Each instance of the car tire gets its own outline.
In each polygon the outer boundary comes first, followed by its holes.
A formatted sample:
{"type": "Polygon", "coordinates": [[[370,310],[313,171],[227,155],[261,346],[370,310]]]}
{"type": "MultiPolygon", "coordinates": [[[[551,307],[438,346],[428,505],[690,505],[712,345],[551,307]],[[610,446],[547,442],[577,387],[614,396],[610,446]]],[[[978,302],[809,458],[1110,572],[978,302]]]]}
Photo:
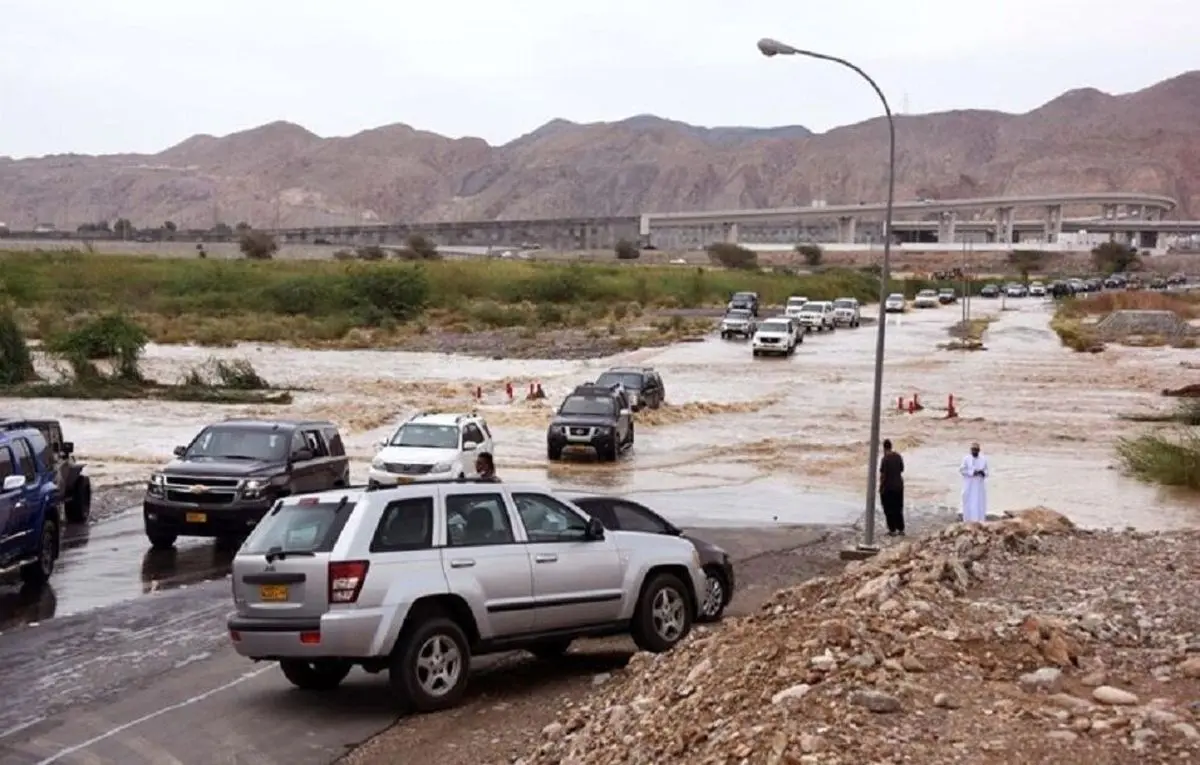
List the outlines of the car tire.
{"type": "Polygon", "coordinates": [[[27,585],[40,586],[46,584],[52,576],[59,553],[59,533],[57,521],[47,517],[42,524],[38,547],[37,559],[27,564],[20,569],[20,577],[27,585]]]}
{"type": "Polygon", "coordinates": [[[674,574],[660,573],[653,576],[642,588],[631,625],[631,635],[636,645],[642,650],[654,653],[661,653],[669,650],[684,639],[690,631],[694,617],[689,593],[683,582],[674,574]]]}
{"type": "Polygon", "coordinates": [[[706,579],[706,591],[702,598],[700,611],[697,615],[696,621],[708,623],[719,621],[722,617],[728,601],[728,587],[723,574],[714,565],[705,569],[706,579]]]}
{"type": "Polygon", "coordinates": [[[86,476],[81,476],[77,479],[74,491],[65,504],[65,514],[69,523],[86,523],[90,515],[92,492],[90,478],[86,476]]]}
{"type": "Polygon", "coordinates": [[[560,639],[536,643],[527,649],[530,653],[538,659],[548,661],[562,658],[568,651],[573,642],[573,639],[560,639]]]}
{"type": "Polygon", "coordinates": [[[177,534],[147,529],[146,534],[151,546],[155,550],[168,550],[173,549],[178,536],[177,534]]]}
{"type": "Polygon", "coordinates": [[[619,459],[620,446],[614,435],[612,443],[610,447],[606,449],[603,458],[604,460],[614,462],[619,459]]]}
{"type": "Polygon", "coordinates": [[[547,458],[551,461],[559,461],[562,456],[562,449],[551,446],[547,446],[547,458]]]}
{"type": "Polygon", "coordinates": [[[635,425],[631,422],[630,424],[628,440],[627,441],[626,446],[631,448],[634,444],[635,440],[635,425]]]}
{"type": "Polygon", "coordinates": [[[394,692],[406,707],[421,713],[439,711],[453,707],[459,702],[466,688],[470,666],[470,649],[464,632],[452,619],[436,617],[421,622],[404,636],[391,657],[389,668],[389,682],[394,692]]]}
{"type": "Polygon", "coordinates": [[[336,689],[348,675],[352,667],[350,662],[333,659],[326,659],[311,661],[296,659],[284,659],[279,662],[280,668],[285,677],[297,688],[307,691],[330,691],[336,689]]]}
{"type": "Polygon", "coordinates": [[[756,357],[760,356],[760,352],[758,349],[754,349],[751,354],[755,357],[756,357]]]}

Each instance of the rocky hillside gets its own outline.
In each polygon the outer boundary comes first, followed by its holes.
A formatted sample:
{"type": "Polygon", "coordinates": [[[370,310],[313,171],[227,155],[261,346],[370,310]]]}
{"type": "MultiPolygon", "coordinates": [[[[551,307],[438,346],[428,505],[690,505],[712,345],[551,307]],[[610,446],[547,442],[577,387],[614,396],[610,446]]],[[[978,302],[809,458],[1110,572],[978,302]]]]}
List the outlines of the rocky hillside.
{"type": "MultiPolygon", "coordinates": [[[[357,221],[416,221],[626,215],[655,211],[785,206],[822,198],[832,203],[882,199],[885,192],[885,123],[878,119],[816,135],[799,126],[768,129],[698,127],[644,115],[615,123],[577,124],[558,119],[501,147],[474,138],[450,139],[399,123],[340,138],[322,138],[297,125],[279,122],[220,138],[201,134],[156,155],[58,156],[17,161],[0,158],[0,218],[19,228],[41,221],[72,227],[90,220],[130,217],[136,225],[155,226],[168,219],[186,227],[209,227],[216,219],[231,224],[244,220],[260,226],[345,224],[357,221]]],[[[1134,190],[1169,194],[1181,200],[1185,216],[1200,213],[1200,73],[1190,72],[1135,93],[1113,96],[1091,89],[1071,91],[1025,115],[972,110],[898,118],[898,194],[903,198],[1065,191],[1134,190]]]]}
{"type": "Polygon", "coordinates": [[[1200,564],[1200,535],[1082,532],[1055,512],[1038,507],[1009,520],[975,526],[956,524],[923,541],[896,545],[873,560],[780,593],[757,615],[696,634],[669,655],[638,654],[613,683],[545,728],[543,741],[519,765],[836,764],[907,762],[928,764],[1087,763],[1095,765],[1200,761],[1200,607],[1194,595],[1194,574],[1200,564]]]}

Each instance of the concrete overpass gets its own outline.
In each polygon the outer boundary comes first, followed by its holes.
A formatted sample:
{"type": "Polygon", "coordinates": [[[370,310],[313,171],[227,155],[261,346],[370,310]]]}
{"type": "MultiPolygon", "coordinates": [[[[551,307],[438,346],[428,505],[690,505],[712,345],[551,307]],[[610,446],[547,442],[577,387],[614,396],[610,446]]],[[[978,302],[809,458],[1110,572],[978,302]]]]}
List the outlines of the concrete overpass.
{"type": "MultiPolygon", "coordinates": [[[[944,243],[956,242],[956,228],[960,225],[975,225],[977,220],[959,221],[960,213],[985,211],[995,213],[990,223],[996,243],[1013,243],[1017,222],[1013,213],[1018,210],[1040,209],[1044,213],[1040,223],[1043,241],[1053,243],[1064,230],[1063,208],[1087,208],[1101,211],[1101,223],[1121,221],[1120,225],[1129,226],[1125,221],[1136,219],[1138,224],[1155,223],[1178,205],[1174,199],[1160,195],[1119,192],[1081,193],[937,200],[899,201],[893,205],[894,229],[901,231],[899,218],[915,216],[933,216],[938,229],[938,241],[944,243]]],[[[737,243],[742,225],[757,226],[787,224],[803,226],[806,222],[837,220],[839,243],[851,244],[857,241],[857,223],[862,219],[882,219],[886,211],[886,203],[859,203],[861,204],[702,212],[649,213],[640,216],[639,231],[643,243],[654,243],[654,231],[665,229],[700,228],[720,235],[707,238],[737,243]]]]}

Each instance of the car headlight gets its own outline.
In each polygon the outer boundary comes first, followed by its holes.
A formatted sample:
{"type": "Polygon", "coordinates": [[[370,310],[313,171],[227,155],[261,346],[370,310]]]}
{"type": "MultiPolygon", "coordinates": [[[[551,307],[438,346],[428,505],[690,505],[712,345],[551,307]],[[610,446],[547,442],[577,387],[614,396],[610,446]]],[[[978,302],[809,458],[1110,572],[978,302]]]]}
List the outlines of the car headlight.
{"type": "Polygon", "coordinates": [[[371,467],[378,470],[385,470],[385,463],[383,459],[377,457],[373,459],[371,463],[371,467]]]}
{"type": "Polygon", "coordinates": [[[147,493],[154,495],[162,495],[165,489],[165,476],[161,473],[153,473],[150,477],[147,484],[147,493]]]}
{"type": "Polygon", "coordinates": [[[260,494],[268,488],[273,486],[276,487],[287,485],[288,481],[288,477],[285,473],[268,478],[261,478],[249,479],[244,482],[242,487],[243,491],[246,496],[254,496],[260,494]]]}
{"type": "Polygon", "coordinates": [[[432,467],[430,472],[437,473],[441,473],[450,471],[454,467],[454,463],[449,461],[435,463],[432,467]]]}

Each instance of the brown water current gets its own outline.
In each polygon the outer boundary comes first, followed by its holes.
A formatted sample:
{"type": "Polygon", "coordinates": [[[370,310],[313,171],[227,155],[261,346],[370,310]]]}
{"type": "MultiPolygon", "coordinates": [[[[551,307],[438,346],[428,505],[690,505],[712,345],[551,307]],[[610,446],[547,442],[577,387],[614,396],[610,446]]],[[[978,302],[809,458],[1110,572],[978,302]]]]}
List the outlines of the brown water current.
{"type": "MultiPolygon", "coordinates": [[[[343,427],[356,481],[363,479],[376,442],[406,416],[421,410],[478,411],[487,418],[495,438],[495,458],[502,478],[635,496],[683,526],[710,526],[854,522],[863,510],[875,333],[873,325],[808,336],[793,358],[753,359],[747,343],[716,338],[589,361],[514,361],[383,351],[316,351],[249,345],[231,349],[150,346],[143,365],[148,376],[171,381],[208,357],[247,358],[272,384],[302,388],[289,406],[219,406],[160,402],[27,400],[3,402],[7,409],[60,418],[97,484],[142,479],[209,421],[238,416],[329,418],[343,427]],[[616,363],[654,365],[666,382],[668,406],[635,415],[636,446],[616,464],[546,461],[545,427],[562,395],[616,363]],[[524,401],[529,384],[537,382],[547,393],[546,401],[524,401]],[[514,386],[514,402],[505,395],[506,382],[514,386]]],[[[1051,307],[1039,299],[996,301],[976,299],[972,316],[993,318],[981,353],[940,350],[961,311],[959,305],[887,316],[883,430],[905,457],[908,501],[914,513],[952,514],[959,501],[957,466],[971,441],[980,441],[991,463],[990,513],[1042,504],[1063,512],[1082,525],[1171,529],[1200,526],[1200,503],[1190,497],[1138,483],[1114,468],[1113,442],[1146,426],[1119,419],[1118,414],[1169,409],[1172,402],[1159,396],[1161,389],[1196,382],[1195,373],[1180,364],[1196,352],[1166,348],[1111,348],[1100,355],[1078,354],[1061,347],[1048,326],[1051,307]],[[917,394],[925,410],[912,414],[897,411],[897,398],[917,394]],[[959,417],[946,420],[947,398],[953,394],[959,417]]],[[[183,540],[176,561],[144,561],[140,508],[94,526],[91,540],[68,552],[55,579],[60,614],[69,592],[75,609],[96,604],[99,591],[141,591],[224,573],[225,562],[207,542],[183,540]]]]}

